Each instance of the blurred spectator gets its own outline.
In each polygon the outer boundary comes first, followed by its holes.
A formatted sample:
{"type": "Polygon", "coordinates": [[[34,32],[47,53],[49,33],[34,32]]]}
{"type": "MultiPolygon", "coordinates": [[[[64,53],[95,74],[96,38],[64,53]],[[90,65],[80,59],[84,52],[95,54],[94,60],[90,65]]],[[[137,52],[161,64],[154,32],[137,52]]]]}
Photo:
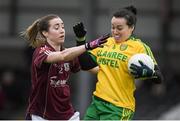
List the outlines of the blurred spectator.
{"type": "MultiPolygon", "coordinates": [[[[2,72],[1,77],[1,87],[2,87],[1,91],[3,92],[2,95],[2,96],[4,95],[5,96],[4,100],[5,98],[5,103],[4,108],[7,109],[16,109],[22,107],[24,103],[25,97],[27,90],[23,89],[26,87],[22,81],[25,82],[25,80],[21,80],[23,79],[18,77],[18,73],[15,70],[11,69],[6,69],[2,72]]],[[[21,72],[21,76],[23,75],[21,72]]]]}
{"type": "Polygon", "coordinates": [[[15,106],[14,102],[18,96],[18,94],[16,92],[17,89],[14,87],[15,81],[15,75],[13,71],[9,69],[7,71],[6,69],[3,73],[2,71],[1,80],[2,90],[4,91],[6,98],[6,104],[7,102],[6,108],[13,108],[11,107],[15,106]]]}

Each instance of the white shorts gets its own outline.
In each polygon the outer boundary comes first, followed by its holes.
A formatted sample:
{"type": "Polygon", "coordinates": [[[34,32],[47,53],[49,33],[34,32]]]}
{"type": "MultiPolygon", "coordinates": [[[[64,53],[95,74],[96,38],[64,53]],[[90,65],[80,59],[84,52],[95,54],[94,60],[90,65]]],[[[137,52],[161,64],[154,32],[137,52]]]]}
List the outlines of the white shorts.
{"type": "Polygon", "coordinates": [[[47,120],[37,115],[33,115],[32,113],[31,118],[31,119],[35,121],[40,120],[41,120],[44,121],[42,120],[46,121],[47,121],[47,120]]]}
{"type": "Polygon", "coordinates": [[[74,115],[67,121],[80,121],[80,113],[79,112],[75,112],[74,115]]]}
{"type": "MultiPolygon", "coordinates": [[[[79,112],[75,112],[74,115],[67,121],[80,121],[80,113],[79,112]]],[[[49,121],[39,116],[35,115],[32,114],[31,116],[32,120],[36,121],[38,120],[45,121],[49,121]]]]}

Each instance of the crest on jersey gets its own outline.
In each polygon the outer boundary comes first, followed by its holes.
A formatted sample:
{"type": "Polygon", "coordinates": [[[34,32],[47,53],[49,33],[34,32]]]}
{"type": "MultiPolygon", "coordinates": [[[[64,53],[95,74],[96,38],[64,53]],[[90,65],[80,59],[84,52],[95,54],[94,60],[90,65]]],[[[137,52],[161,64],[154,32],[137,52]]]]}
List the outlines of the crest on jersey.
{"type": "Polygon", "coordinates": [[[115,49],[116,47],[117,46],[113,45],[112,49],[115,49]]]}
{"type": "Polygon", "coordinates": [[[128,45],[126,44],[121,44],[120,46],[120,50],[123,51],[127,49],[128,45]]]}

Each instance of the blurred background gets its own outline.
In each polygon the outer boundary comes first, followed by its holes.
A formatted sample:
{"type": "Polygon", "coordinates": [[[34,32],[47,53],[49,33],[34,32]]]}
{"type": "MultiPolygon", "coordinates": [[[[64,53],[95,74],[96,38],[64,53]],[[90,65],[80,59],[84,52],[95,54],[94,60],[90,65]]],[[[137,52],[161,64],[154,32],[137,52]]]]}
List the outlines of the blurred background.
{"type": "MultiPolygon", "coordinates": [[[[112,13],[119,8],[131,5],[134,5],[138,11],[137,17],[138,19],[135,34],[140,37],[151,47],[155,57],[162,71],[166,81],[160,85],[155,85],[150,82],[142,81],[137,81],[137,89],[135,93],[136,101],[136,111],[134,119],[167,119],[171,120],[176,119],[180,119],[180,64],[178,64],[180,61],[180,35],[179,31],[180,23],[180,0],[150,0],[152,1],[144,0],[45,0],[0,0],[0,53],[1,57],[0,62],[0,119],[24,119],[31,83],[30,80],[30,68],[32,49],[28,47],[26,41],[19,36],[19,33],[29,26],[32,22],[40,17],[51,13],[59,15],[65,23],[66,36],[65,47],[70,47],[75,46],[75,37],[73,33],[72,26],[80,21],[84,22],[87,29],[87,37],[89,41],[103,34],[110,32],[112,13]]],[[[82,71],[72,75],[69,82],[71,86],[72,98],[71,98],[74,106],[81,114],[81,120],[87,107],[91,101],[92,94],[95,88],[96,78],[95,76],[87,72],[82,71]]]]}

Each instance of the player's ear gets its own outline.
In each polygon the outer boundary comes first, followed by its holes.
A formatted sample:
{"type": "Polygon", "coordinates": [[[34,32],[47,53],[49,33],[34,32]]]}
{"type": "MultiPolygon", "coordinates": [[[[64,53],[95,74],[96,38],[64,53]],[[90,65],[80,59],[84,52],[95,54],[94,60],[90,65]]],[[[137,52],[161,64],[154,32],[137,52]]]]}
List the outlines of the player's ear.
{"type": "Polygon", "coordinates": [[[131,28],[133,32],[135,28],[135,27],[133,25],[131,28]]]}

